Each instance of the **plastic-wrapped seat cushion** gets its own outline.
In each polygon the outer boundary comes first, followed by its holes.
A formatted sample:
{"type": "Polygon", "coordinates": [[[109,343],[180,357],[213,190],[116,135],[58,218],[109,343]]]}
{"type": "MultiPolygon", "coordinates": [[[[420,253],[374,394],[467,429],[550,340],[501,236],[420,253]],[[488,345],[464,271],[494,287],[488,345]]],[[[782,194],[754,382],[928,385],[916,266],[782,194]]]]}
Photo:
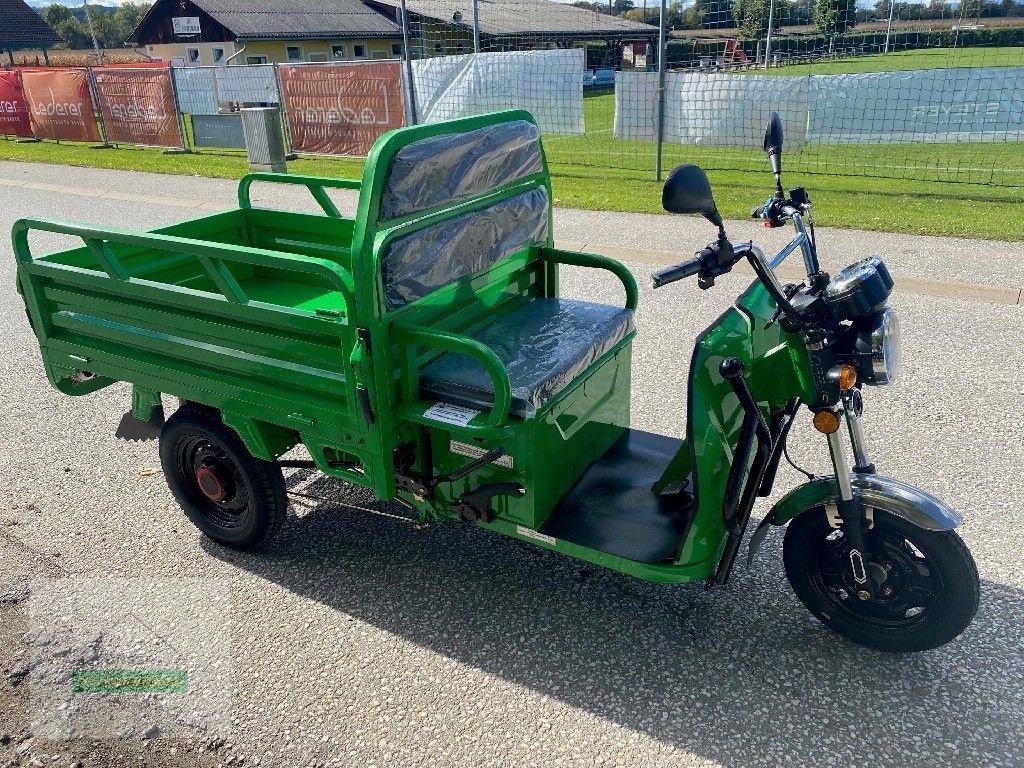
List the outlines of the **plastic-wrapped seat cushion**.
{"type": "Polygon", "coordinates": [[[380,205],[380,220],[385,221],[427,210],[442,205],[452,205],[483,194],[513,181],[543,171],[543,163],[539,128],[530,122],[520,120],[488,126],[468,132],[441,135],[419,140],[402,148],[390,162],[380,205]]]}
{"type": "MultiPolygon", "coordinates": [[[[511,414],[523,418],[529,418],[582,374],[599,358],[627,336],[635,328],[631,310],[576,300],[551,298],[533,300],[500,317],[471,336],[495,352],[508,371],[512,390],[511,414]]],[[[421,371],[421,386],[425,393],[436,399],[469,407],[485,409],[494,404],[494,388],[490,377],[479,363],[463,355],[447,352],[421,371]]]]}

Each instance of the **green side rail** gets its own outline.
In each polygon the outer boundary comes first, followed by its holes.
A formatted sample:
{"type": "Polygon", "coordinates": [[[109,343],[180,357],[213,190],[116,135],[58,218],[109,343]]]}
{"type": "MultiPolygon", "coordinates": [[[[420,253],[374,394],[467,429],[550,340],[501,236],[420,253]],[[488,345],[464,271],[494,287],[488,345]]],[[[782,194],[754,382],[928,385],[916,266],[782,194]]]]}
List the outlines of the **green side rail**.
{"type": "Polygon", "coordinates": [[[245,175],[239,182],[238,191],[238,199],[241,209],[251,209],[250,190],[252,184],[257,181],[264,182],[305,186],[327,216],[334,218],[342,218],[342,215],[325,191],[326,188],[360,190],[362,185],[361,180],[339,179],[312,176],[258,172],[245,175]]]}
{"type": "Polygon", "coordinates": [[[343,297],[348,315],[355,310],[354,281],[350,272],[332,261],[253,247],[218,243],[164,234],[136,232],[32,219],[20,219],[11,229],[16,258],[27,267],[39,266],[49,269],[77,271],[81,268],[56,263],[38,262],[32,256],[28,240],[29,231],[35,230],[80,237],[103,271],[112,279],[124,282],[135,280],[111,251],[109,244],[116,243],[194,256],[229,303],[248,304],[250,299],[224,262],[231,262],[260,267],[275,268],[313,275],[323,279],[343,297]]]}
{"type": "Polygon", "coordinates": [[[574,252],[553,248],[541,247],[541,255],[547,261],[572,266],[601,269],[611,272],[622,282],[626,295],[625,308],[629,310],[635,310],[638,304],[638,286],[632,273],[621,263],[613,259],[595,254],[574,252]]]}
{"type": "Polygon", "coordinates": [[[507,428],[511,397],[511,384],[507,370],[493,350],[476,340],[447,332],[416,325],[397,323],[393,326],[393,337],[403,351],[401,386],[403,399],[406,403],[413,404],[419,402],[419,368],[417,351],[421,346],[466,355],[482,365],[494,384],[494,404],[483,424],[460,427],[430,419],[417,410],[415,405],[406,405],[400,409],[400,416],[409,421],[469,435],[495,439],[507,437],[509,433],[507,428]]]}

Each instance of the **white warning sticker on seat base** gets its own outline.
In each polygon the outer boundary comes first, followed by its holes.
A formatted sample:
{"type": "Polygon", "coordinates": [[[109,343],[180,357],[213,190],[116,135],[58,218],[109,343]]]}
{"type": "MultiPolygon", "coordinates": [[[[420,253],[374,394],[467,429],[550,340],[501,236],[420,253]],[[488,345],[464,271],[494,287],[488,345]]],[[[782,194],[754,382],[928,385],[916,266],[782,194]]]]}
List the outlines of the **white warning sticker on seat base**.
{"type": "Polygon", "coordinates": [[[425,411],[423,415],[428,418],[437,421],[458,426],[466,426],[475,416],[479,415],[480,411],[475,410],[452,404],[443,402],[437,402],[425,411]]]}

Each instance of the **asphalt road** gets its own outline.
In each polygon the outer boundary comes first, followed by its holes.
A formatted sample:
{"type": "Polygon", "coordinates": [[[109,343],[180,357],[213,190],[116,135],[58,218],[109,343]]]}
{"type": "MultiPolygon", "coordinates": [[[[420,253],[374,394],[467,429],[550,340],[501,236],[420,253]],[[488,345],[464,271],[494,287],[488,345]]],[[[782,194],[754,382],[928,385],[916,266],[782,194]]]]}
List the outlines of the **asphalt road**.
{"type": "MultiPolygon", "coordinates": [[[[334,500],[294,503],[295,516],[268,555],[239,555],[202,540],[176,507],[159,474],[156,443],[121,443],[112,434],[130,399],[124,384],[73,400],[49,388],[13,285],[13,257],[6,235],[0,241],[0,323],[5,331],[0,367],[0,597],[1,639],[39,645],[39,633],[61,619],[68,628],[79,624],[29,594],[53,592],[53,579],[67,579],[67,592],[107,584],[110,592],[90,609],[118,615],[123,590],[162,595],[175,583],[207,585],[175,600],[162,622],[200,621],[195,632],[215,637],[231,671],[220,679],[224,697],[194,704],[230,745],[187,735],[144,741],[154,710],[142,711],[130,761],[188,765],[244,760],[246,764],[375,766],[578,765],[679,766],[1024,765],[1024,530],[1023,509],[1024,424],[1020,417],[1024,306],[978,300],[972,284],[1019,290],[1024,282],[1020,245],[824,231],[835,264],[881,249],[899,282],[925,278],[962,284],[950,297],[903,290],[893,297],[904,329],[904,367],[898,386],[867,393],[868,433],[879,470],[931,490],[968,516],[961,533],[978,561],[983,582],[981,611],[964,636],[941,650],[894,657],[858,648],[830,634],[795,600],[781,571],[781,535],[772,535],[751,569],[738,565],[730,587],[713,591],[646,584],[453,523],[418,530],[405,519],[367,515],[344,504],[395,512],[357,491],[293,475],[292,487],[334,500]]],[[[141,229],[232,205],[233,183],[220,181],[0,163],[0,233],[24,215],[141,229]]],[[[634,427],[680,436],[684,430],[686,369],[693,338],[733,300],[746,278],[733,274],[705,293],[688,283],[641,293],[634,366],[634,427]]],[[[642,254],[679,248],[685,257],[709,237],[709,226],[695,220],[558,210],[555,234],[563,240],[635,249],[630,264],[640,279],[650,270],[642,254]]],[[[21,687],[0,679],[0,730],[14,737],[0,755],[28,765],[28,754],[72,756],[58,738],[15,752],[46,707],[25,695],[21,687]]],[[[827,449],[803,418],[790,438],[794,456],[814,472],[827,469],[827,449]]],[[[566,270],[566,294],[617,302],[618,290],[601,274],[566,270]]],[[[16,671],[22,658],[5,643],[0,660],[16,671]]],[[[109,741],[85,763],[114,762],[109,741]]],[[[33,240],[40,253],[57,246],[57,237],[33,240]]],[[[781,477],[780,494],[800,480],[790,471],[781,477]]]]}

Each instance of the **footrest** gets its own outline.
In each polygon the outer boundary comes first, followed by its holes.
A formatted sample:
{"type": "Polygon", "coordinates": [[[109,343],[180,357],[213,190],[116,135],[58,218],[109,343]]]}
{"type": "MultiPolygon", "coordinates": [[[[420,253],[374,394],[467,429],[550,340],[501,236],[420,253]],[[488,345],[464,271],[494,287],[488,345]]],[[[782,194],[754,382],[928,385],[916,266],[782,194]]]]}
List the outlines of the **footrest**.
{"type": "Polygon", "coordinates": [[[602,457],[593,463],[554,510],[539,532],[576,544],[639,562],[655,563],[674,558],[693,517],[693,498],[684,490],[671,494],[656,494],[653,488],[682,444],[681,440],[629,429],[602,457]]]}

